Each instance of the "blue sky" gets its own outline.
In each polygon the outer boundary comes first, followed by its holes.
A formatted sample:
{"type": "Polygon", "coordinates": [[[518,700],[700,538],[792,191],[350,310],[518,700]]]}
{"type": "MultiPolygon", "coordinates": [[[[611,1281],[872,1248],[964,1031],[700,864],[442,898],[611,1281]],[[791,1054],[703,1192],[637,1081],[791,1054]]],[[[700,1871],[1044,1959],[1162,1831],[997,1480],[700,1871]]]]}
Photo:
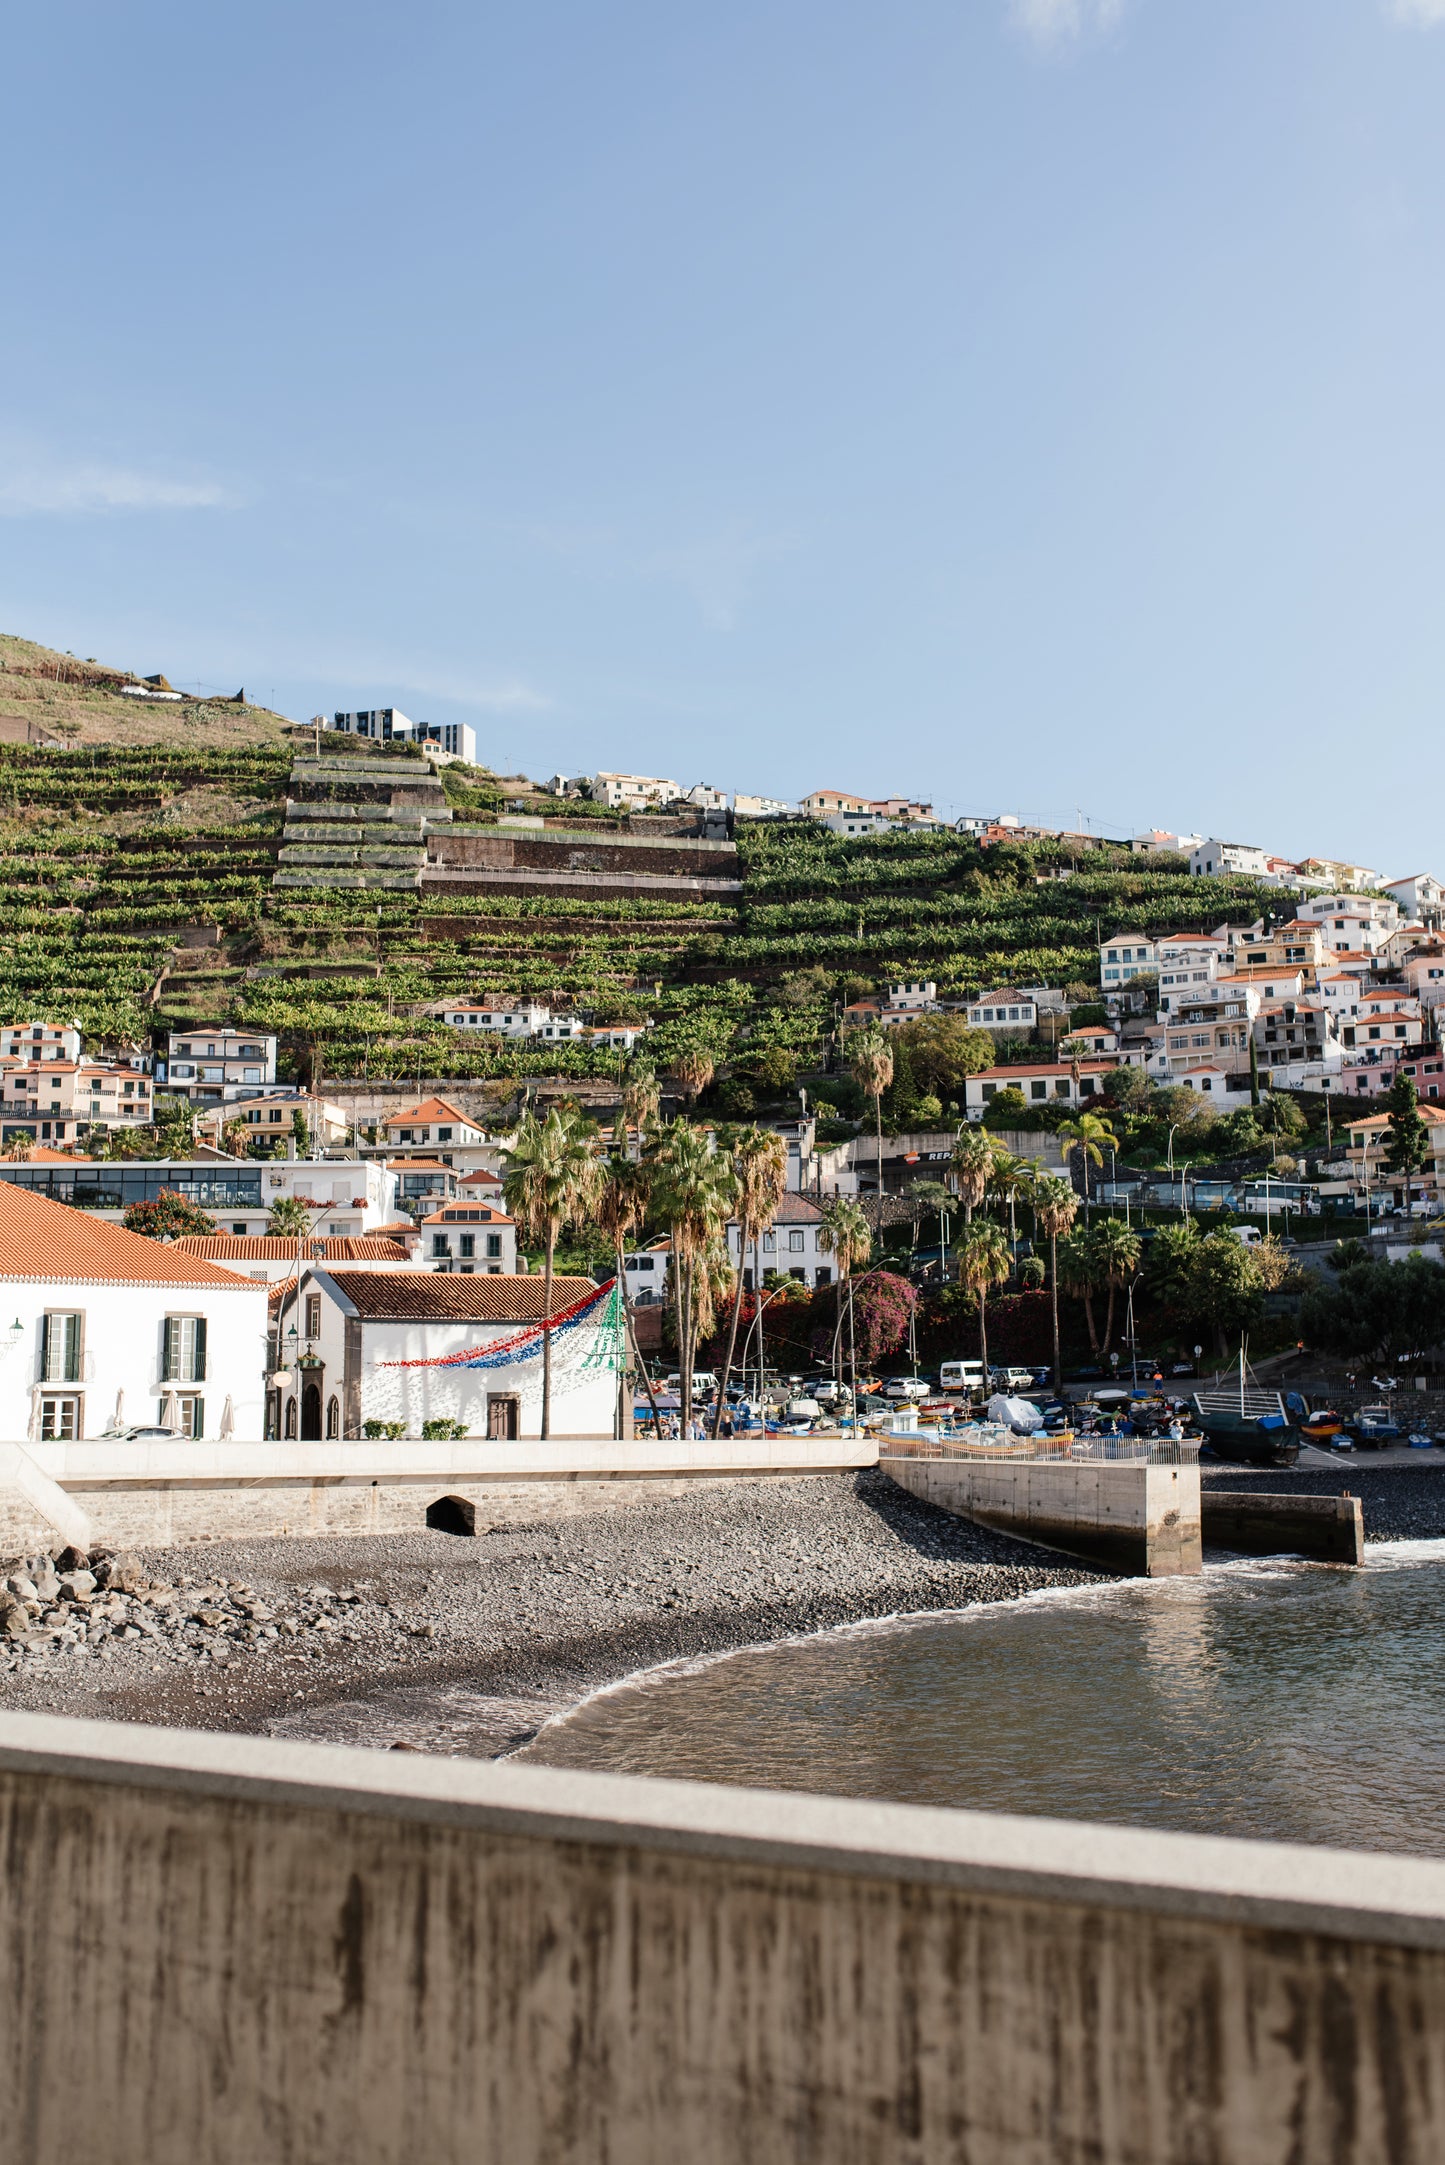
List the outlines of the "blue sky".
{"type": "Polygon", "coordinates": [[[787,796],[824,784],[1109,827],[1189,824],[1286,851],[1352,854],[1389,872],[1437,870],[1439,714],[1445,659],[1445,128],[1445,0],[729,0],[350,5],[254,0],[244,9],[54,4],[11,23],[0,181],[8,211],[0,386],[0,627],[192,685],[247,689],[296,715],[377,702],[476,724],[484,756],[506,772],[624,766],[787,796]]]}

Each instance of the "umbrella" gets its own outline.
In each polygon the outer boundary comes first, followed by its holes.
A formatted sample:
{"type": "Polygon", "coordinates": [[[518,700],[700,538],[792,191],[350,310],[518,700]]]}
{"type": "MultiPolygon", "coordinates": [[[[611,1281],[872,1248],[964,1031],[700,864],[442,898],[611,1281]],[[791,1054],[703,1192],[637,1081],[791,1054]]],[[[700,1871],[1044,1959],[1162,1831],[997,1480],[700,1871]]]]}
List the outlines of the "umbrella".
{"type": "Polygon", "coordinates": [[[160,1412],[160,1426],[173,1429],[178,1425],[178,1404],[174,1389],[168,1388],[163,1397],[160,1412]]]}
{"type": "Polygon", "coordinates": [[[232,1397],[229,1393],[226,1398],[219,1430],[220,1440],[231,1440],[234,1433],[234,1418],[232,1397]]]}

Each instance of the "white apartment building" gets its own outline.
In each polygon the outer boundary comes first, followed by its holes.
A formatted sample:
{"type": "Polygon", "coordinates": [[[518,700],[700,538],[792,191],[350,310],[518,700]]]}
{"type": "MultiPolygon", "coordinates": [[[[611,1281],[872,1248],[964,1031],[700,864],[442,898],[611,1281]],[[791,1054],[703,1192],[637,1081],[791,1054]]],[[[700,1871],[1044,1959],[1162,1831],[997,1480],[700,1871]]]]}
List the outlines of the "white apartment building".
{"type": "Polygon", "coordinates": [[[1401,923],[1401,909],[1393,896],[1335,892],[1307,897],[1299,906],[1298,919],[1319,924],[1330,947],[1335,950],[1350,949],[1376,950],[1401,923]]]}
{"type": "Polygon", "coordinates": [[[888,984],[886,991],[888,1009],[903,1013],[920,1013],[934,1009],[938,1006],[936,982],[931,980],[899,980],[888,984]]]}
{"type": "Polygon", "coordinates": [[[633,1308],[655,1306],[664,1299],[671,1250],[668,1238],[658,1238],[645,1247],[624,1253],[624,1291],[633,1308]]]}
{"type": "Polygon", "coordinates": [[[1190,853],[1189,866],[1192,875],[1201,876],[1231,874],[1271,878],[1271,859],[1268,853],[1256,847],[1210,838],[1203,841],[1190,853]]]}
{"type": "Polygon", "coordinates": [[[1393,899],[1407,918],[1423,918],[1427,913],[1438,915],[1445,906],[1445,887],[1430,874],[1417,874],[1401,879],[1383,882],[1381,889],[1383,894],[1393,899]]]}
{"type": "Polygon", "coordinates": [[[1126,932],[1114,936],[1100,945],[1100,982],[1105,991],[1118,989],[1138,976],[1153,974],[1158,966],[1156,943],[1152,937],[1136,932],[1126,932]]]}
{"type": "Polygon", "coordinates": [[[51,1059],[32,1063],[7,1058],[0,1062],[0,1142],[7,1146],[23,1136],[38,1145],[70,1146],[94,1132],[145,1125],[153,1119],[152,1082],[147,1072],[129,1064],[51,1059]]]}
{"type": "Polygon", "coordinates": [[[79,1062],[83,1043],[77,1026],[60,1026],[37,1021],[0,1028],[0,1058],[23,1060],[29,1062],[60,1060],[79,1062]]]}
{"type": "Polygon", "coordinates": [[[397,1177],[382,1164],[368,1160],[254,1160],[217,1157],[164,1161],[70,1159],[35,1162],[0,1160],[0,1181],[79,1208],[86,1217],[118,1224],[126,1210],[137,1204],[155,1201],[163,1192],[175,1193],[210,1214],[220,1232],[243,1236],[265,1235],[272,1203],[293,1195],[306,1206],[314,1233],[337,1236],[368,1234],[396,1218],[397,1177]]]}
{"type": "Polygon", "coordinates": [[[1155,945],[1159,985],[1158,1013],[1165,1018],[1176,1010],[1180,1002],[1197,996],[1215,980],[1228,959],[1224,941],[1215,935],[1182,935],[1160,938],[1155,945]]]}
{"type": "Polygon", "coordinates": [[[388,1146],[485,1146],[490,1139],[479,1125],[448,1100],[433,1096],[388,1117],[383,1124],[388,1146]]]}
{"type": "Polygon", "coordinates": [[[682,793],[681,801],[704,811],[726,811],[728,807],[728,794],[704,783],[696,783],[682,793]]]}
{"type": "Polygon", "coordinates": [[[254,1096],[259,1086],[276,1085],[277,1037],[249,1029],[210,1026],[169,1032],[167,1053],[157,1066],[157,1083],[174,1096],[188,1097],[195,1103],[215,1103],[242,1096],[254,1096]]]}
{"type": "Polygon", "coordinates": [[[681,795],[679,785],[672,779],[613,772],[599,772],[591,778],[589,793],[592,801],[617,809],[639,810],[649,806],[665,805],[676,801],[681,795]]]}
{"type": "Polygon", "coordinates": [[[1200,845],[1203,838],[1197,834],[1182,834],[1165,830],[1149,830],[1130,838],[1129,847],[1133,853],[1167,852],[1188,856],[1200,845]]]}
{"type": "Polygon", "coordinates": [[[796,811],[795,807],[780,800],[754,794],[736,793],[733,800],[734,817],[756,819],[789,817],[796,811]]]}
{"type": "Polygon", "coordinates": [[[476,736],[472,726],[456,722],[415,722],[394,708],[335,712],[329,726],[332,730],[381,742],[412,742],[424,747],[431,746],[470,764],[476,763],[476,736]]]}
{"type": "Polygon", "coordinates": [[[268,1299],[265,1286],[0,1179],[0,1282],[4,1283],[6,1358],[0,1362],[0,1422],[7,1437],[29,1439],[46,1465],[46,1447],[98,1436],[123,1425],[162,1425],[186,1436],[259,1441],[262,1433],[268,1299]]]}

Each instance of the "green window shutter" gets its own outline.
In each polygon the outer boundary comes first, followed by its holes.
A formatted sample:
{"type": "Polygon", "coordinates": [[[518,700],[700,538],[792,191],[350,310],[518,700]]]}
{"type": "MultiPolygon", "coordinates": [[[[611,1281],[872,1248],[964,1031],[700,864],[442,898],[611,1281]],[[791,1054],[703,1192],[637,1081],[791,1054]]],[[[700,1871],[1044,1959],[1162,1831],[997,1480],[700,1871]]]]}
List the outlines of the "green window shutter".
{"type": "Polygon", "coordinates": [[[205,1318],[200,1318],[195,1321],[194,1332],[194,1352],[192,1380],[196,1382],[205,1382],[207,1374],[206,1360],[207,1350],[207,1323],[205,1318]]]}
{"type": "Polygon", "coordinates": [[[167,1382],[179,1379],[179,1353],[180,1319],[167,1317],[164,1324],[162,1380],[167,1382]]]}
{"type": "Polygon", "coordinates": [[[80,1354],[81,1316],[77,1313],[65,1316],[64,1369],[64,1380],[68,1382],[79,1382],[81,1373],[80,1354]]]}
{"type": "Polygon", "coordinates": [[[43,1315],[41,1321],[40,1376],[42,1381],[50,1381],[50,1363],[51,1321],[49,1315],[43,1315]]]}

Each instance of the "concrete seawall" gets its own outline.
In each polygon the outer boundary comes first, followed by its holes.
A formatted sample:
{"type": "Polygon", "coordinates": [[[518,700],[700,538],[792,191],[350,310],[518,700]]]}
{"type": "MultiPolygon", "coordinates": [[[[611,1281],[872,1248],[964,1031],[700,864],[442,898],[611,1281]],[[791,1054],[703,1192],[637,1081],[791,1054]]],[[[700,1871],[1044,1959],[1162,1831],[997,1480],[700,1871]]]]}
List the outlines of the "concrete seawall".
{"type": "Polygon", "coordinates": [[[1202,1492],[1202,1530],[1205,1543],[1250,1555],[1296,1555],[1320,1562],[1358,1566],[1364,1561],[1363,1510],[1359,1498],[1221,1490],[1207,1487],[1202,1492]]]}
{"type": "Polygon", "coordinates": [[[858,2165],[1434,2165],[1445,2152],[1445,1867],[1431,1862],[1059,1823],[13,1716],[0,1723],[0,1936],[0,2122],[25,2165],[71,2165],[81,2124],[123,2165],[397,2165],[858,2165]]]}
{"type": "Polygon", "coordinates": [[[250,1443],[153,1439],[126,1443],[97,1439],[0,1445],[0,1545],[9,1553],[52,1544],[162,1545],[265,1535],[384,1534],[424,1527],[429,1506],[450,1495],[472,1507],[479,1528],[515,1520],[566,1516],[647,1495],[680,1494],[706,1482],[854,1471],[877,1464],[877,1445],[868,1438],[763,1436],[663,1442],[576,1437],[540,1442],[354,1440],[250,1443]]]}
{"type": "Polygon", "coordinates": [[[977,1460],[958,1457],[902,1457],[890,1451],[879,1461],[890,1477],[922,1500],[995,1528],[1130,1574],[1154,1577],[1196,1574],[1203,1569],[1198,1465],[1153,1465],[1132,1461],[977,1460]]]}

